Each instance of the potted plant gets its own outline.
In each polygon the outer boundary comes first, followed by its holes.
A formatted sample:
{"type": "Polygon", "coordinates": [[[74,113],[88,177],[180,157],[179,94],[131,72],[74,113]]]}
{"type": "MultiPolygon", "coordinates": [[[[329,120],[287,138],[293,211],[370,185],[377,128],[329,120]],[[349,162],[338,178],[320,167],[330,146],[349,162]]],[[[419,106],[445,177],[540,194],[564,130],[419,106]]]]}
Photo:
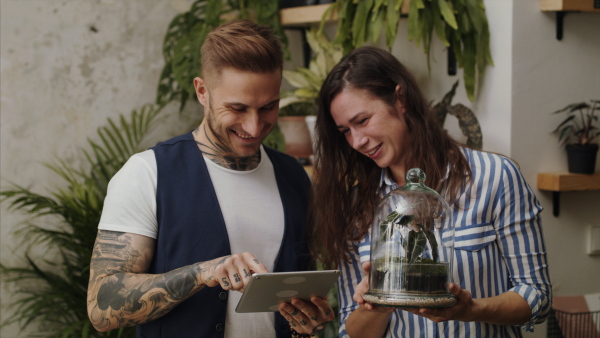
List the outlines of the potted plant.
{"type": "Polygon", "coordinates": [[[593,174],[595,170],[596,157],[599,147],[597,143],[592,143],[600,134],[600,129],[596,126],[598,119],[596,111],[600,110],[600,100],[591,100],[588,102],[578,102],[570,104],[563,108],[552,113],[555,114],[567,114],[566,118],[561,122],[553,132],[558,135],[560,144],[566,146],[568,161],[568,168],[569,172],[574,173],[593,174]]]}
{"type": "Polygon", "coordinates": [[[282,98],[280,102],[280,112],[279,125],[286,139],[286,152],[297,157],[311,157],[313,150],[312,145],[314,141],[314,128],[316,108],[316,100],[321,87],[331,69],[340,61],[343,55],[342,48],[331,43],[324,34],[320,33],[315,29],[311,29],[306,32],[307,41],[313,53],[308,67],[299,67],[293,70],[283,70],[283,77],[293,89],[282,91],[282,98]]]}

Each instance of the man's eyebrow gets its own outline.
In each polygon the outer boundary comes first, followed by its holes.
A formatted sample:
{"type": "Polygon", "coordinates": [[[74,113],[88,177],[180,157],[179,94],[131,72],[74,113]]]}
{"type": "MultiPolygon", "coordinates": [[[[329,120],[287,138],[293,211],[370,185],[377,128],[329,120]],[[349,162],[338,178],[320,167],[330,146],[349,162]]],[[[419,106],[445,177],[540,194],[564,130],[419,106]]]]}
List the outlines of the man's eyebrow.
{"type": "MultiPolygon", "coordinates": [[[[248,107],[250,106],[246,104],[241,102],[233,101],[231,102],[224,102],[223,105],[228,106],[232,106],[236,105],[239,106],[248,107]]],[[[262,106],[260,107],[264,107],[278,103],[280,101],[280,97],[269,102],[262,106]]]]}
{"type": "Polygon", "coordinates": [[[269,102],[262,107],[272,105],[274,104],[278,104],[279,103],[281,99],[280,98],[276,98],[278,99],[275,99],[269,102]]]}

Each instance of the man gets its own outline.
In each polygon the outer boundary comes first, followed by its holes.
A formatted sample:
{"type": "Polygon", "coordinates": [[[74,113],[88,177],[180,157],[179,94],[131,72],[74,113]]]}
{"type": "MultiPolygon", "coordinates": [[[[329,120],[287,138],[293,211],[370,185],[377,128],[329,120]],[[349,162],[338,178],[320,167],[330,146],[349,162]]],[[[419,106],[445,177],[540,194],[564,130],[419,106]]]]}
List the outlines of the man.
{"type": "Polygon", "coordinates": [[[314,333],[335,317],[326,300],[314,297],[311,303],[295,300],[290,304],[280,304],[280,313],[239,314],[234,311],[241,294],[246,286],[253,272],[308,270],[311,264],[306,238],[306,212],[310,182],[304,169],[291,157],[260,145],[277,122],[283,59],[280,43],[269,28],[246,20],[223,24],[208,35],[202,47],[202,78],[194,78],[196,94],[205,111],[203,122],[194,131],[158,144],[151,149],[133,156],[110,182],[92,258],[88,294],[88,313],[93,326],[100,332],[136,324],[138,337],[290,337],[290,326],[298,333],[314,333]]]}

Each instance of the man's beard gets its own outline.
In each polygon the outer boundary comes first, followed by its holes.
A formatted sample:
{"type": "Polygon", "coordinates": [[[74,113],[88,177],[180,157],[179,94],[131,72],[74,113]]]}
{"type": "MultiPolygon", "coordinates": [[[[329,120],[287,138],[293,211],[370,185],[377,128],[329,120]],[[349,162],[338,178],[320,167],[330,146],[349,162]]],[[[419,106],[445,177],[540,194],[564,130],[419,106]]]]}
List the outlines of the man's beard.
{"type": "Polygon", "coordinates": [[[255,155],[259,151],[259,147],[251,153],[247,154],[241,154],[235,151],[235,147],[229,141],[228,135],[229,131],[225,127],[225,135],[219,133],[215,127],[214,116],[213,112],[211,99],[209,97],[209,110],[207,115],[205,111],[205,116],[208,116],[207,123],[208,128],[215,139],[213,142],[219,146],[219,150],[221,151],[223,156],[240,159],[249,157],[255,155]]]}

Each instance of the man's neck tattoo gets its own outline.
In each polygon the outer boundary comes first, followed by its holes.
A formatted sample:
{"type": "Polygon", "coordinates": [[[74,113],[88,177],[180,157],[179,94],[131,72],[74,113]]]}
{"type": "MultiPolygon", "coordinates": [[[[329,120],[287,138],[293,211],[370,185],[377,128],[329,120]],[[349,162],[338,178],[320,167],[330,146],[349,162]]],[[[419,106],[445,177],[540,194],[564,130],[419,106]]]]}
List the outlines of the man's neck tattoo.
{"type": "MultiPolygon", "coordinates": [[[[245,171],[251,170],[256,168],[260,162],[261,157],[260,155],[260,151],[248,157],[241,157],[235,156],[231,150],[222,144],[215,142],[208,137],[206,126],[204,126],[203,131],[205,135],[205,139],[208,140],[209,144],[202,143],[196,140],[200,150],[205,156],[215,163],[221,166],[232,170],[245,171]]],[[[194,129],[193,134],[195,135],[201,131],[198,129],[194,129]]]]}

